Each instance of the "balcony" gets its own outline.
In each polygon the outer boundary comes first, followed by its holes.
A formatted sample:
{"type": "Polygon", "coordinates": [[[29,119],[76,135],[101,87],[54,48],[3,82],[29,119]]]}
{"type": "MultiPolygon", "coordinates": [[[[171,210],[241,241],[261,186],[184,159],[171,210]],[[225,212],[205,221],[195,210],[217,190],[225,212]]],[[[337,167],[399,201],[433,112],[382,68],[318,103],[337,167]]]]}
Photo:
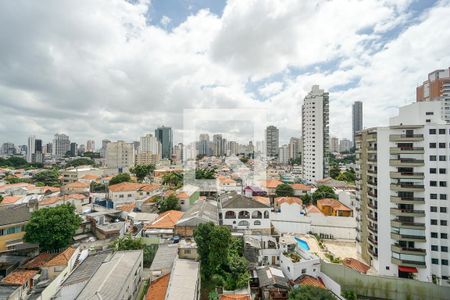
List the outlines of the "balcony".
{"type": "Polygon", "coordinates": [[[374,222],[377,222],[377,220],[372,214],[368,214],[368,219],[374,222]]]}
{"type": "Polygon", "coordinates": [[[368,169],[370,170],[367,171],[367,174],[373,176],[377,176],[377,171],[373,170],[368,169]]]}
{"type": "Polygon", "coordinates": [[[424,185],[415,184],[411,183],[397,183],[395,184],[391,184],[390,186],[391,190],[395,191],[406,192],[421,192],[425,191],[424,185]]]}
{"type": "Polygon", "coordinates": [[[374,257],[378,257],[377,251],[376,253],[375,250],[369,248],[368,251],[370,255],[374,257]]]}
{"type": "Polygon", "coordinates": [[[390,154],[424,154],[424,148],[422,147],[391,147],[390,150],[390,154]]]}
{"type": "Polygon", "coordinates": [[[424,198],[419,197],[405,198],[406,197],[391,196],[390,198],[392,203],[401,204],[418,204],[416,205],[424,204],[425,202],[424,198]]]}
{"type": "Polygon", "coordinates": [[[369,225],[368,227],[369,231],[374,232],[372,233],[377,233],[378,231],[377,232],[377,227],[369,225]]]}
{"type": "Polygon", "coordinates": [[[394,227],[399,228],[416,229],[425,230],[425,225],[424,223],[412,222],[408,222],[398,219],[393,219],[395,220],[391,220],[391,226],[394,227]]]}
{"type": "Polygon", "coordinates": [[[423,242],[427,241],[426,240],[425,236],[413,235],[408,235],[396,233],[391,233],[391,238],[395,240],[404,241],[423,242]]]}
{"type": "Polygon", "coordinates": [[[424,268],[426,267],[426,263],[421,261],[417,261],[407,260],[391,257],[391,261],[393,264],[405,266],[411,267],[424,268]]]}
{"type": "Polygon", "coordinates": [[[392,208],[390,209],[391,215],[405,217],[425,217],[425,211],[423,210],[418,210],[404,209],[396,208],[392,208]]]}
{"type": "Polygon", "coordinates": [[[368,183],[366,184],[371,185],[376,187],[377,186],[377,182],[371,181],[370,180],[366,182],[368,183]]]}
{"type": "Polygon", "coordinates": [[[391,245],[391,248],[392,252],[400,253],[403,254],[407,254],[425,256],[426,254],[426,249],[412,248],[403,247],[398,244],[393,244],[395,245],[391,245]]]}
{"type": "Polygon", "coordinates": [[[369,147],[367,150],[368,154],[369,153],[375,154],[377,152],[377,148],[369,147]]]}
{"type": "Polygon", "coordinates": [[[390,162],[390,166],[397,167],[415,167],[424,166],[424,160],[413,159],[409,159],[403,158],[405,159],[391,159],[390,162]]]}
{"type": "Polygon", "coordinates": [[[423,134],[392,134],[394,135],[390,135],[389,140],[391,142],[416,142],[423,141],[424,139],[423,134]]]}
{"type": "Polygon", "coordinates": [[[424,179],[424,173],[420,172],[415,172],[417,173],[411,172],[390,172],[390,177],[393,179],[424,179]]]}
{"type": "Polygon", "coordinates": [[[368,239],[369,242],[373,245],[374,245],[374,246],[378,244],[377,240],[376,240],[373,238],[369,236],[368,239]]]}
{"type": "Polygon", "coordinates": [[[371,202],[369,202],[368,205],[369,208],[373,209],[377,209],[377,205],[371,202]]]}
{"type": "Polygon", "coordinates": [[[368,192],[367,195],[371,197],[377,198],[377,194],[373,192],[368,192]]]}

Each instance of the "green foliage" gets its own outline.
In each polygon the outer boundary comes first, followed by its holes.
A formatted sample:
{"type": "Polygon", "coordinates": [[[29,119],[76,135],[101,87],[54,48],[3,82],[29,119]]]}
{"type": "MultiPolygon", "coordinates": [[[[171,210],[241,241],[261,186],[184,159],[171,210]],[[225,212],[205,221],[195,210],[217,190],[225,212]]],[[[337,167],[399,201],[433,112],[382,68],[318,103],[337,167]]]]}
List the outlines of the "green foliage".
{"type": "Polygon", "coordinates": [[[0,158],[0,167],[5,167],[20,168],[24,168],[28,166],[29,165],[25,159],[21,157],[17,156],[12,156],[6,159],[4,158],[0,158]]]}
{"type": "Polygon", "coordinates": [[[290,300],[335,300],[335,298],[328,290],[316,287],[306,285],[302,285],[294,288],[290,291],[288,298],[290,300]]]}
{"type": "Polygon", "coordinates": [[[301,158],[296,158],[294,159],[289,159],[288,163],[291,165],[300,165],[301,163],[301,158]]]}
{"type": "Polygon", "coordinates": [[[217,292],[217,291],[214,290],[212,291],[208,294],[208,300],[219,300],[219,296],[217,292]]]}
{"type": "Polygon", "coordinates": [[[332,198],[337,199],[337,196],[334,191],[332,187],[321,185],[323,186],[319,186],[317,190],[313,193],[312,198],[313,202],[316,203],[317,201],[318,200],[326,198],[332,198]]]}
{"type": "Polygon", "coordinates": [[[177,188],[181,187],[183,183],[183,174],[174,172],[173,172],[163,175],[162,181],[163,185],[167,185],[172,187],[177,188]]]}
{"type": "Polygon", "coordinates": [[[353,168],[351,168],[347,170],[346,171],[339,174],[336,179],[342,181],[350,182],[350,183],[355,181],[356,177],[355,170],[354,172],[353,168]]]}
{"type": "Polygon", "coordinates": [[[172,194],[167,197],[159,201],[159,211],[160,213],[171,210],[181,210],[181,206],[180,206],[178,198],[173,194],[172,194]]]}
{"type": "Polygon", "coordinates": [[[308,205],[311,204],[312,200],[312,198],[310,194],[307,193],[305,194],[300,197],[304,205],[308,205]]]}
{"type": "Polygon", "coordinates": [[[151,265],[153,261],[155,256],[158,249],[158,245],[157,244],[154,244],[150,245],[145,245],[144,248],[143,259],[144,267],[149,268],[151,265]]]}
{"type": "Polygon", "coordinates": [[[150,267],[158,248],[158,245],[147,245],[143,242],[142,238],[133,238],[130,234],[120,237],[113,241],[112,246],[115,251],[138,250],[143,250],[143,259],[144,267],[150,267]]]}
{"type": "Polygon", "coordinates": [[[148,164],[150,165],[138,165],[131,169],[130,171],[136,176],[138,181],[141,182],[148,176],[152,174],[155,169],[155,166],[152,164],[148,164]]]}
{"type": "Polygon", "coordinates": [[[95,163],[92,159],[88,158],[78,158],[71,161],[66,164],[66,167],[76,167],[84,165],[94,165],[95,163]]]}
{"type": "Polygon", "coordinates": [[[195,179],[215,179],[215,173],[214,169],[202,168],[197,168],[195,171],[195,179]]]}
{"type": "Polygon", "coordinates": [[[355,291],[351,290],[344,290],[342,293],[342,295],[345,299],[350,300],[357,300],[357,295],[355,291]]]}
{"type": "Polygon", "coordinates": [[[92,159],[96,158],[100,158],[100,153],[98,152],[84,152],[83,155],[84,157],[88,157],[92,159]]]}
{"type": "Polygon", "coordinates": [[[75,207],[69,204],[55,207],[43,208],[33,212],[29,221],[25,226],[26,233],[24,239],[26,242],[39,244],[40,249],[43,251],[56,250],[67,247],[71,242],[76,230],[78,229],[81,223],[81,218],[75,213],[75,207]]]}
{"type": "Polygon", "coordinates": [[[10,184],[23,183],[29,183],[30,181],[29,179],[19,178],[13,176],[9,176],[4,179],[6,183],[10,184]]]}
{"type": "Polygon", "coordinates": [[[289,197],[294,196],[294,189],[288,184],[284,184],[284,183],[277,186],[275,192],[278,197],[289,197]]]}
{"type": "Polygon", "coordinates": [[[45,170],[37,173],[33,175],[32,180],[33,178],[33,182],[40,182],[47,186],[60,186],[61,184],[60,180],[59,179],[59,171],[55,169],[51,169],[53,170],[45,170]]]}
{"type": "Polygon", "coordinates": [[[194,237],[198,247],[198,251],[200,258],[202,278],[206,281],[212,282],[217,286],[222,286],[228,290],[238,289],[247,286],[250,277],[248,271],[248,261],[242,256],[243,252],[243,240],[238,238],[231,237],[230,230],[226,227],[216,226],[212,223],[208,223],[199,225],[194,232],[194,237]]]}
{"type": "Polygon", "coordinates": [[[115,176],[110,180],[109,185],[112,185],[124,182],[131,182],[131,178],[129,174],[127,173],[121,173],[115,176]]]}
{"type": "Polygon", "coordinates": [[[248,157],[242,157],[241,156],[240,161],[245,164],[246,163],[250,160],[249,159],[248,157]]]}
{"type": "Polygon", "coordinates": [[[90,191],[94,193],[106,193],[107,191],[107,186],[104,184],[98,183],[94,181],[93,180],[90,184],[90,191]]]}
{"type": "Polygon", "coordinates": [[[329,174],[330,172],[330,177],[334,179],[335,179],[340,175],[341,171],[337,164],[333,165],[330,169],[329,174]]]}

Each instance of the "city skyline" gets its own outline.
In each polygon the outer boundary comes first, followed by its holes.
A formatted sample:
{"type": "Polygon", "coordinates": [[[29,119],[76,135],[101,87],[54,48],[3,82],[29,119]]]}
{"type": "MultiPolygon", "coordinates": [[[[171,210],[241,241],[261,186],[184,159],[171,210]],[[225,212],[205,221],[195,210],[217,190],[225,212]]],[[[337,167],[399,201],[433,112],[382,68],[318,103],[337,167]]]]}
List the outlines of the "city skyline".
{"type": "Polygon", "coordinates": [[[285,144],[291,136],[299,136],[301,124],[299,116],[302,100],[313,84],[318,84],[330,93],[330,134],[342,138],[351,138],[351,104],[357,100],[363,101],[365,109],[370,112],[365,119],[365,127],[371,127],[385,123],[389,117],[395,115],[398,107],[415,100],[415,87],[425,81],[427,72],[449,66],[448,42],[450,35],[450,21],[444,16],[450,13],[450,1],[402,1],[395,3],[364,1],[350,4],[331,1],[317,4],[301,2],[292,4],[278,2],[248,3],[207,1],[197,4],[175,3],[166,6],[160,1],[130,3],[121,1],[104,3],[97,1],[77,5],[59,2],[46,5],[48,10],[35,10],[25,3],[16,14],[11,14],[15,4],[1,3],[0,12],[3,27],[10,28],[11,35],[1,34],[5,45],[0,52],[5,65],[0,71],[2,87],[0,95],[2,125],[0,131],[1,141],[24,145],[28,136],[33,135],[49,141],[54,133],[64,132],[77,141],[95,138],[97,145],[103,137],[116,140],[142,135],[151,128],[168,123],[174,130],[174,141],[179,141],[182,134],[181,114],[183,109],[193,107],[215,108],[244,107],[267,108],[270,113],[268,122],[280,129],[280,141],[285,144]],[[318,21],[332,11],[341,11],[329,19],[331,26],[323,27],[318,21]],[[436,27],[440,28],[440,43],[434,46],[432,33],[436,27]],[[53,27],[55,21],[61,30],[50,35],[46,34],[45,28],[53,27]],[[287,28],[281,37],[272,28],[287,28]],[[259,26],[252,29],[249,24],[255,20],[261,20],[259,26]],[[23,32],[22,21],[32,30],[23,32]],[[369,10],[373,12],[370,19],[363,13],[369,10]],[[271,20],[263,17],[275,12],[271,20]],[[272,51],[282,46],[287,51],[272,51]],[[50,74],[43,81],[40,74],[50,74]],[[389,82],[397,82],[393,90],[389,82]],[[33,9],[33,18],[26,17],[33,9]],[[92,15],[81,12],[96,11],[92,15]],[[174,63],[166,64],[168,57],[174,63]],[[250,28],[243,32],[238,28],[250,28]],[[124,18],[115,18],[119,13],[124,18]]]}

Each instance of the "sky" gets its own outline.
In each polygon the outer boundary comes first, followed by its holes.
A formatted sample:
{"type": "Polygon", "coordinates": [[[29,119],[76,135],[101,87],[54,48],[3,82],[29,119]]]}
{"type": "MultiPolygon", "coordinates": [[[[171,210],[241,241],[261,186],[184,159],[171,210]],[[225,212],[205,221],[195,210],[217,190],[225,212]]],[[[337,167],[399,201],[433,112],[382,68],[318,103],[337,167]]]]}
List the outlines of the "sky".
{"type": "MultiPolygon", "coordinates": [[[[433,1],[395,0],[313,0],[309,1],[285,0],[208,0],[195,1],[181,0],[75,0],[71,1],[49,0],[35,1],[0,1],[0,142],[25,143],[30,134],[49,142],[55,133],[67,133],[74,142],[85,143],[87,139],[95,139],[98,146],[102,139],[133,141],[161,125],[172,126],[175,142],[181,141],[183,133],[183,109],[245,109],[251,113],[252,109],[267,111],[267,122],[280,128],[280,143],[287,143],[289,138],[301,136],[301,104],[313,83],[330,92],[330,134],[342,138],[351,138],[351,104],[358,99],[364,103],[364,127],[383,126],[397,113],[398,107],[415,101],[415,88],[434,70],[450,67],[450,0],[433,1]]],[[[219,122],[204,131],[221,132],[219,122]]]]}

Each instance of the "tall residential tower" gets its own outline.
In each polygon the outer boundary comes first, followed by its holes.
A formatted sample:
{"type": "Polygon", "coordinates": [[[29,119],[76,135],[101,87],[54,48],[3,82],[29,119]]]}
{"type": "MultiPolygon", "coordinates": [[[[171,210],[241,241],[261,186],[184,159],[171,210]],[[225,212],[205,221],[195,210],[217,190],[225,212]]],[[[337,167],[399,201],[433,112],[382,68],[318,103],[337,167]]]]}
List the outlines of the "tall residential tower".
{"type": "Polygon", "coordinates": [[[363,128],[363,103],[360,101],[355,101],[352,106],[352,138],[353,146],[355,146],[355,139],[356,133],[362,130],[363,128]]]}

